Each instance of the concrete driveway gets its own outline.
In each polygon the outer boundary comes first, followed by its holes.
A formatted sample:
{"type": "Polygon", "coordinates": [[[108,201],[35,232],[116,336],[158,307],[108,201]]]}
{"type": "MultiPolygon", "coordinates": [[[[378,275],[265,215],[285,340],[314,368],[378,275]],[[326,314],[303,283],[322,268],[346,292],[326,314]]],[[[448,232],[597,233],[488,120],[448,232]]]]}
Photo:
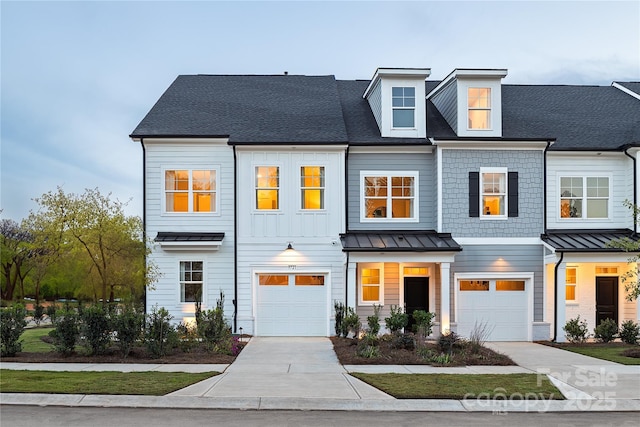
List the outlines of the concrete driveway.
{"type": "Polygon", "coordinates": [[[326,338],[292,337],[281,338],[273,337],[253,337],[234,362],[223,374],[173,393],[174,396],[190,396],[240,398],[254,397],[303,398],[363,399],[393,399],[392,397],[349,375],[338,361],[330,340],[326,338]]]}
{"type": "Polygon", "coordinates": [[[593,399],[640,399],[640,365],[625,365],[594,358],[544,345],[527,342],[490,342],[486,346],[509,356],[520,366],[536,373],[548,375],[555,379],[554,384],[570,399],[588,400],[593,399]]]}

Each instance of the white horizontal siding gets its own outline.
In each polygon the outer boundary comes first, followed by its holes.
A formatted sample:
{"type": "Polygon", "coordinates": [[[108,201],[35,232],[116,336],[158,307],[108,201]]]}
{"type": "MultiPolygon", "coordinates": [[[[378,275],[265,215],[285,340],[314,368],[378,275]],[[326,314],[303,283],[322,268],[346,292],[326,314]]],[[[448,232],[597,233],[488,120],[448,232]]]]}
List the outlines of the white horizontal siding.
{"type": "Polygon", "coordinates": [[[622,205],[625,199],[633,201],[633,168],[632,161],[622,153],[595,155],[570,155],[562,153],[549,153],[547,163],[547,228],[554,229],[633,228],[633,223],[630,210],[622,205]],[[559,180],[561,176],[610,176],[610,210],[608,219],[560,219],[559,180]]]}

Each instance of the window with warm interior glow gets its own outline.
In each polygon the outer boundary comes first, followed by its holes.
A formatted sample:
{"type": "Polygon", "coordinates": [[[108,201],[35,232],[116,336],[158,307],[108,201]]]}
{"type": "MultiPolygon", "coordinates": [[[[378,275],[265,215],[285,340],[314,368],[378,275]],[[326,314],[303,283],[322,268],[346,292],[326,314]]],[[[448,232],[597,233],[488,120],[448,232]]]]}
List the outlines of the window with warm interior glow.
{"type": "Polygon", "coordinates": [[[596,266],[595,271],[596,274],[618,274],[618,267],[616,266],[596,266]]]}
{"type": "Polygon", "coordinates": [[[496,291],[525,291],[525,281],[521,280],[496,280],[496,291]]]}
{"type": "Polygon", "coordinates": [[[604,219],[608,218],[609,193],[609,177],[560,177],[560,217],[563,219],[596,219],[600,218],[604,219]]]}
{"type": "Polygon", "coordinates": [[[275,166],[256,166],[255,171],[256,205],[256,209],[261,210],[275,210],[279,209],[279,191],[280,187],[279,178],[279,167],[275,166]]]}
{"type": "Polygon", "coordinates": [[[380,267],[368,266],[360,266],[359,275],[360,303],[365,304],[383,304],[382,270],[380,267]]]}
{"type": "Polygon", "coordinates": [[[404,267],[404,275],[407,276],[427,276],[428,274],[428,268],[426,267],[404,267]]]}
{"type": "Polygon", "coordinates": [[[415,128],[415,87],[392,87],[392,123],[394,128],[415,128]]]}
{"type": "Polygon", "coordinates": [[[203,261],[180,261],[180,301],[184,303],[189,302],[202,301],[203,281],[203,261]]]}
{"type": "Polygon", "coordinates": [[[324,286],[325,279],[325,275],[295,275],[295,286],[324,286]]]}
{"type": "Polygon", "coordinates": [[[481,181],[481,217],[505,217],[507,211],[506,207],[507,195],[507,171],[505,167],[498,169],[481,169],[480,177],[481,181]]]}
{"type": "Polygon", "coordinates": [[[215,170],[183,170],[165,170],[165,206],[166,212],[216,212],[216,194],[217,188],[216,176],[217,174],[215,170]]]}
{"type": "Polygon", "coordinates": [[[288,275],[280,275],[261,274],[259,277],[259,286],[288,286],[288,275]]]}
{"type": "Polygon", "coordinates": [[[459,280],[460,291],[489,291],[489,280],[459,280]]]}
{"type": "Polygon", "coordinates": [[[565,301],[575,301],[576,297],[577,275],[577,268],[573,267],[567,267],[565,275],[566,294],[565,301]]]}
{"type": "Polygon", "coordinates": [[[300,168],[301,184],[301,209],[306,210],[319,210],[324,209],[325,177],[325,168],[322,166],[303,166],[300,168]]]}
{"type": "Polygon", "coordinates": [[[468,128],[471,130],[479,130],[490,129],[491,103],[491,88],[468,88],[468,128]]]}
{"type": "Polygon", "coordinates": [[[370,173],[362,172],[362,180],[363,200],[364,204],[363,209],[364,219],[411,220],[417,220],[418,216],[417,211],[417,192],[418,172],[403,172],[401,176],[370,173]]]}

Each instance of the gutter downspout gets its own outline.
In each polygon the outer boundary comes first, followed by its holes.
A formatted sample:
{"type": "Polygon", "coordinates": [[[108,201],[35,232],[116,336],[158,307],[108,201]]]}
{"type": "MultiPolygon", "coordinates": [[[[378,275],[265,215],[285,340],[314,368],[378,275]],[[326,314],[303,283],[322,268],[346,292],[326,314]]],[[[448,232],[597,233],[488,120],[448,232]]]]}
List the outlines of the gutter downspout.
{"type": "Polygon", "coordinates": [[[147,295],[146,274],[147,258],[146,249],[147,241],[146,218],[146,211],[147,201],[146,192],[147,194],[146,185],[146,150],[144,145],[143,138],[140,138],[140,141],[142,149],[143,177],[143,207],[142,218],[143,236],[143,240],[145,247],[144,263],[145,265],[145,282],[143,288],[143,308],[145,315],[147,312],[147,295]]]}
{"type": "Polygon", "coordinates": [[[547,153],[553,141],[547,140],[547,145],[543,153],[543,200],[543,232],[546,233],[547,229],[547,153]]]}
{"type": "Polygon", "coordinates": [[[233,303],[234,307],[233,318],[233,329],[234,333],[237,333],[237,322],[238,304],[237,300],[238,288],[238,269],[237,254],[238,250],[237,237],[238,223],[237,216],[238,194],[238,186],[237,182],[238,180],[237,165],[236,146],[233,144],[233,155],[234,177],[234,265],[233,269],[234,273],[234,292],[233,303]]]}
{"type": "MultiPolygon", "coordinates": [[[[349,145],[347,145],[345,152],[345,185],[345,193],[344,197],[345,201],[345,232],[348,233],[349,231],[349,220],[348,191],[348,172],[349,145]]],[[[348,301],[349,265],[349,257],[350,253],[347,251],[347,256],[345,268],[345,281],[344,279],[345,287],[345,305],[348,301]]]]}
{"type": "MultiPolygon", "coordinates": [[[[629,148],[625,149],[624,152],[625,155],[632,159],[633,163],[633,205],[635,210],[637,207],[637,159],[628,153],[629,148]]],[[[638,219],[634,214],[634,233],[637,233],[637,223],[638,219]]]]}
{"type": "Polygon", "coordinates": [[[558,284],[558,269],[561,263],[563,262],[564,252],[560,252],[560,257],[559,261],[555,264],[554,273],[554,331],[553,335],[552,342],[556,342],[558,325],[557,326],[558,304],[557,298],[558,284]]]}

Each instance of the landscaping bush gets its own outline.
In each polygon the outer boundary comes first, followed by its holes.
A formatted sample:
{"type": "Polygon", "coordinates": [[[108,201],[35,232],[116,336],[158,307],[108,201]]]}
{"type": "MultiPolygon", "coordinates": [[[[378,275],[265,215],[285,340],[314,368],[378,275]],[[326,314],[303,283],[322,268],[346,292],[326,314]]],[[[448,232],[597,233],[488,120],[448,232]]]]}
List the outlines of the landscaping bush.
{"type": "Polygon", "coordinates": [[[16,304],[6,308],[0,309],[0,355],[3,357],[10,357],[15,355],[22,350],[22,345],[20,338],[27,323],[25,319],[27,312],[23,305],[16,304]]]}
{"type": "Polygon", "coordinates": [[[392,335],[392,339],[390,344],[392,348],[397,349],[403,349],[411,351],[415,350],[416,346],[416,342],[415,337],[412,333],[403,333],[397,332],[392,335]]]}
{"type": "Polygon", "coordinates": [[[57,305],[55,303],[51,303],[53,304],[47,306],[45,310],[46,314],[49,318],[52,323],[52,325],[55,321],[56,313],[57,309],[57,305]]]}
{"type": "Polygon", "coordinates": [[[53,340],[53,344],[56,351],[64,355],[68,355],[72,354],[79,337],[79,320],[78,315],[73,309],[70,308],[57,311],[54,317],[55,320],[54,325],[55,329],[50,332],[49,335],[53,340]]]}
{"type": "Polygon", "coordinates": [[[110,344],[111,338],[110,334],[111,330],[110,320],[105,308],[95,305],[83,309],[79,316],[81,321],[80,331],[81,333],[81,341],[83,345],[88,351],[88,355],[102,354],[110,344]]]}
{"type": "Polygon", "coordinates": [[[345,304],[339,301],[334,301],[335,321],[335,328],[336,336],[341,336],[343,329],[343,325],[342,325],[345,313],[345,304]]]}
{"type": "Polygon", "coordinates": [[[392,333],[397,332],[401,330],[407,326],[408,322],[408,314],[404,313],[402,308],[396,305],[391,305],[390,309],[390,313],[389,317],[385,318],[385,324],[388,330],[392,333]]]}
{"type": "Polygon", "coordinates": [[[144,314],[136,309],[132,306],[123,306],[120,311],[113,316],[112,321],[112,326],[119,344],[121,356],[125,359],[129,354],[135,343],[140,338],[142,331],[142,327],[144,323],[144,314]]]}
{"type": "Polygon", "coordinates": [[[580,317],[578,314],[578,318],[568,320],[563,328],[564,329],[567,340],[572,343],[582,343],[587,339],[588,335],[588,331],[587,322],[584,320],[580,321],[580,317]]]}
{"type": "Polygon", "coordinates": [[[361,357],[368,358],[377,358],[380,354],[377,335],[374,335],[368,332],[358,343],[356,350],[356,354],[361,357]]]}
{"type": "Polygon", "coordinates": [[[38,328],[44,317],[44,314],[45,310],[43,306],[39,304],[36,304],[34,308],[33,317],[34,323],[35,323],[38,328]]]}
{"type": "Polygon", "coordinates": [[[342,336],[347,337],[351,333],[353,334],[353,338],[357,339],[359,335],[361,327],[361,321],[358,315],[353,308],[347,307],[344,317],[342,321],[342,336]]]}
{"type": "Polygon", "coordinates": [[[379,314],[382,306],[374,304],[373,307],[374,314],[367,317],[368,330],[368,334],[375,336],[377,336],[379,332],[380,328],[380,323],[379,314]]]}
{"type": "Polygon", "coordinates": [[[418,335],[424,338],[432,334],[434,324],[433,320],[436,316],[436,313],[430,312],[423,310],[415,310],[412,314],[412,316],[415,321],[415,326],[414,324],[415,331],[418,335]]]}
{"type": "Polygon", "coordinates": [[[638,337],[640,334],[640,325],[631,320],[626,320],[628,321],[623,322],[619,331],[619,336],[623,342],[628,344],[635,345],[638,341],[638,337]]]}
{"type": "Polygon", "coordinates": [[[177,344],[177,334],[175,328],[170,324],[173,318],[165,308],[159,308],[156,304],[147,316],[145,335],[145,345],[152,358],[158,358],[167,354],[170,349],[174,348],[177,344]]]}
{"type": "Polygon", "coordinates": [[[196,348],[199,343],[197,328],[197,325],[191,325],[181,322],[176,326],[176,331],[178,335],[179,342],[178,346],[183,352],[187,353],[191,351],[196,348]]]}
{"type": "Polygon", "coordinates": [[[220,291],[220,297],[217,301],[214,309],[201,312],[200,321],[198,328],[198,334],[204,342],[208,351],[213,351],[217,353],[230,354],[232,346],[230,325],[226,320],[224,316],[224,293],[220,291]]]}
{"type": "Polygon", "coordinates": [[[437,345],[441,351],[451,355],[453,351],[453,348],[461,343],[461,337],[453,331],[448,332],[450,333],[442,334],[438,339],[437,345]]]}
{"type": "Polygon", "coordinates": [[[487,339],[493,331],[494,327],[490,327],[488,323],[484,322],[480,323],[476,322],[471,332],[469,337],[468,344],[470,351],[474,354],[478,354],[483,347],[487,339]]]}
{"type": "Polygon", "coordinates": [[[608,318],[601,321],[599,325],[594,328],[594,337],[600,341],[606,343],[613,341],[616,337],[618,333],[618,324],[612,319],[608,318]]]}

